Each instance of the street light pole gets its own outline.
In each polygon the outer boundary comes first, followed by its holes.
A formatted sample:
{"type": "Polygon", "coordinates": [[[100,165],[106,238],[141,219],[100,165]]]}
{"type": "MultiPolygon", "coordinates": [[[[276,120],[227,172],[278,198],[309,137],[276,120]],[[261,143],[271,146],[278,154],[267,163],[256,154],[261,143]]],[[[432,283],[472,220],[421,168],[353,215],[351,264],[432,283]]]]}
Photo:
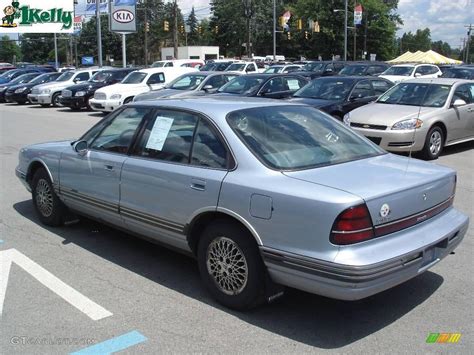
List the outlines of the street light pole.
{"type": "Polygon", "coordinates": [[[54,33],[54,41],[55,57],[55,67],[57,71],[59,67],[58,58],[58,50],[57,39],[57,35],[58,34],[54,33]]]}
{"type": "Polygon", "coordinates": [[[97,36],[98,56],[98,66],[101,67],[103,66],[102,49],[102,41],[101,28],[100,7],[100,0],[96,0],[96,18],[97,36]]]}
{"type": "Polygon", "coordinates": [[[344,61],[347,61],[347,46],[348,28],[348,0],[345,0],[345,15],[344,34],[344,61]]]}
{"type": "Polygon", "coordinates": [[[276,0],[273,0],[273,61],[276,62],[276,0]]]}

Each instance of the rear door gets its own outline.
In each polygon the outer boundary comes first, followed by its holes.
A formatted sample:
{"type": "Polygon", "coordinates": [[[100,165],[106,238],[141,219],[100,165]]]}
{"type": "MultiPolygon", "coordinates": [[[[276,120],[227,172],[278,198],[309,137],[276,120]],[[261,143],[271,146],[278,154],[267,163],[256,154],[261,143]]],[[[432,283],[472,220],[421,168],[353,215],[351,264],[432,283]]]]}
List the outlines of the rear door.
{"type": "Polygon", "coordinates": [[[122,169],[120,211],[128,228],[142,234],[180,248],[187,248],[184,227],[198,211],[215,210],[217,206],[221,185],[232,160],[228,150],[211,122],[195,113],[168,109],[158,109],[146,124],[132,156],[125,161],[122,169]]]}
{"type": "Polygon", "coordinates": [[[370,80],[362,80],[357,83],[352,90],[352,92],[350,93],[348,101],[345,102],[343,111],[346,113],[354,109],[364,105],[376,99],[370,80]]]}

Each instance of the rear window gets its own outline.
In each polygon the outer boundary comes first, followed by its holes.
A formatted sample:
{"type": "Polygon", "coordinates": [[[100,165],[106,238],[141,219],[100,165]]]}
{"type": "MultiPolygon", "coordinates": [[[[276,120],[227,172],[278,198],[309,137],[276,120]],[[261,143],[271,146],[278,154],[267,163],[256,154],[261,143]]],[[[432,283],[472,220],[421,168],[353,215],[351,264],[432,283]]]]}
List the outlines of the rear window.
{"type": "Polygon", "coordinates": [[[227,122],[236,134],[255,156],[267,166],[277,170],[292,170],[312,168],[337,164],[370,157],[386,153],[382,149],[361,137],[328,116],[313,108],[301,106],[273,106],[271,107],[254,108],[231,112],[227,117],[227,122]]]}

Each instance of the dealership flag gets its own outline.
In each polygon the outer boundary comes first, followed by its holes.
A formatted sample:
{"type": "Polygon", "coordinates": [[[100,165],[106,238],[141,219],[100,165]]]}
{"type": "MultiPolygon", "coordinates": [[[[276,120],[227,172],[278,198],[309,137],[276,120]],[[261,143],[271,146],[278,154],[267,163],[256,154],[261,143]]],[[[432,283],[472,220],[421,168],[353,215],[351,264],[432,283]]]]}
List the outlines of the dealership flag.
{"type": "Polygon", "coordinates": [[[354,13],[354,25],[361,25],[362,23],[363,10],[362,5],[359,4],[355,6],[354,13]]]}

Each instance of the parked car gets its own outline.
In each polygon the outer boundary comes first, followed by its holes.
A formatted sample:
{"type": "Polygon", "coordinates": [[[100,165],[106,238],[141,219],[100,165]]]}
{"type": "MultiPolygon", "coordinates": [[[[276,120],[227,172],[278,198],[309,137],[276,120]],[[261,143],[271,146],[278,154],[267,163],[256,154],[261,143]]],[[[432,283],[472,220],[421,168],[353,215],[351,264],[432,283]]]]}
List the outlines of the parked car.
{"type": "Polygon", "coordinates": [[[400,83],[381,96],[376,102],[350,112],[344,118],[344,122],[349,125],[356,131],[365,136],[388,151],[399,152],[420,152],[425,159],[437,159],[444,147],[474,139],[474,82],[460,79],[417,79],[400,83]]]}
{"type": "MultiPolygon", "coordinates": [[[[39,75],[41,74],[37,72],[32,73],[24,74],[20,76],[9,82],[2,84],[0,84],[0,103],[4,103],[7,102],[7,98],[6,94],[8,89],[15,86],[19,84],[27,83],[39,75]]],[[[13,101],[8,101],[11,102],[13,101]]]]}
{"type": "Polygon", "coordinates": [[[95,92],[99,89],[103,87],[119,83],[130,73],[137,69],[131,68],[122,68],[120,69],[112,69],[100,71],[94,74],[92,78],[85,82],[70,86],[62,90],[59,100],[60,104],[73,110],[79,110],[83,108],[91,109],[89,100],[94,97],[95,92]]]}
{"type": "Polygon", "coordinates": [[[259,70],[256,63],[252,62],[234,62],[236,63],[232,63],[230,66],[229,65],[225,71],[229,71],[238,72],[242,74],[248,74],[259,73],[259,70]]]}
{"type": "Polygon", "coordinates": [[[190,65],[194,65],[192,67],[199,65],[203,66],[205,63],[204,61],[197,59],[179,59],[177,60],[163,60],[157,61],[152,64],[151,68],[176,67],[189,67],[190,65]]]}
{"type": "Polygon", "coordinates": [[[36,69],[31,69],[27,68],[29,69],[15,69],[7,71],[0,75],[0,85],[8,83],[12,81],[22,75],[32,73],[41,73],[41,71],[35,68],[36,69]]]}
{"type": "Polygon", "coordinates": [[[386,70],[390,67],[388,64],[381,62],[358,62],[349,64],[340,71],[339,75],[355,76],[359,75],[360,76],[376,76],[380,74],[386,70]]]}
{"type": "Polygon", "coordinates": [[[16,69],[16,67],[10,63],[6,63],[2,62],[1,64],[0,62],[0,73],[3,73],[10,70],[16,69]]]}
{"type": "Polygon", "coordinates": [[[82,69],[80,70],[64,72],[56,81],[36,86],[28,96],[31,103],[37,103],[44,107],[49,107],[51,104],[55,107],[60,106],[60,97],[62,90],[72,85],[88,81],[100,69],[82,69]]]}
{"type": "Polygon", "coordinates": [[[330,76],[337,75],[347,64],[346,62],[338,61],[312,61],[304,65],[301,71],[293,72],[299,75],[307,77],[313,79],[323,76],[330,76]]]}
{"type": "Polygon", "coordinates": [[[298,90],[307,84],[308,80],[306,78],[292,74],[252,74],[240,76],[232,80],[218,89],[215,95],[224,96],[235,95],[251,97],[263,97],[276,99],[280,99],[290,97],[298,90]]]}
{"type": "Polygon", "coordinates": [[[24,104],[29,101],[28,96],[33,88],[38,85],[55,81],[61,76],[62,73],[54,72],[52,73],[48,73],[40,74],[30,81],[25,83],[19,84],[12,86],[7,90],[6,95],[6,102],[15,102],[19,104],[24,104]]]}
{"type": "Polygon", "coordinates": [[[231,80],[241,75],[240,73],[206,72],[199,71],[185,74],[177,78],[163,88],[162,89],[154,90],[135,96],[134,102],[164,98],[173,98],[197,96],[202,96],[208,93],[213,93],[231,80]]]}
{"type": "Polygon", "coordinates": [[[458,66],[454,67],[453,65],[453,67],[445,69],[442,74],[440,78],[453,78],[464,79],[473,80],[474,78],[474,67],[464,66],[458,66]]]}
{"type": "Polygon", "coordinates": [[[142,69],[131,73],[120,83],[101,88],[96,91],[93,98],[88,101],[93,110],[103,112],[111,112],[122,105],[132,102],[135,96],[144,93],[162,88],[180,75],[191,72],[197,72],[197,69],[185,67],[155,67],[157,68],[142,69]]]}
{"type": "Polygon", "coordinates": [[[367,104],[372,101],[374,101],[382,94],[392,87],[393,83],[385,79],[374,77],[346,76],[346,77],[333,76],[329,77],[323,77],[315,79],[299,90],[298,90],[289,101],[303,103],[319,109],[342,121],[344,115],[354,109],[367,104]]]}
{"type": "Polygon", "coordinates": [[[142,102],[122,107],[104,119],[78,139],[31,145],[20,150],[16,174],[32,194],[33,205],[40,221],[46,225],[59,226],[73,213],[86,216],[194,255],[204,284],[214,298],[225,306],[237,309],[249,309],[283,294],[283,285],[341,300],[361,299],[391,288],[423,273],[451,253],[461,242],[467,232],[469,219],[453,207],[457,173],[449,168],[390,154],[314,108],[280,101],[260,99],[235,100],[204,97],[205,98],[142,102]]]}
{"type": "Polygon", "coordinates": [[[396,83],[403,81],[408,80],[415,78],[436,78],[442,75],[441,71],[436,65],[428,64],[403,64],[399,65],[394,65],[378,76],[396,83]]]}
{"type": "Polygon", "coordinates": [[[224,71],[235,61],[230,61],[226,62],[211,62],[207,63],[199,69],[202,71],[207,71],[205,72],[212,71],[224,71]]]}
{"type": "Polygon", "coordinates": [[[288,65],[272,65],[265,70],[264,73],[267,74],[287,73],[293,72],[301,70],[303,66],[301,65],[296,65],[290,64],[288,65]]]}

